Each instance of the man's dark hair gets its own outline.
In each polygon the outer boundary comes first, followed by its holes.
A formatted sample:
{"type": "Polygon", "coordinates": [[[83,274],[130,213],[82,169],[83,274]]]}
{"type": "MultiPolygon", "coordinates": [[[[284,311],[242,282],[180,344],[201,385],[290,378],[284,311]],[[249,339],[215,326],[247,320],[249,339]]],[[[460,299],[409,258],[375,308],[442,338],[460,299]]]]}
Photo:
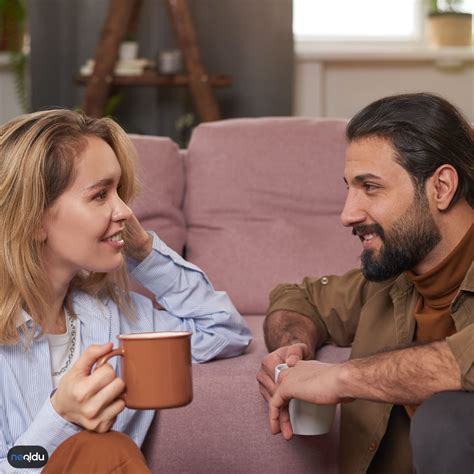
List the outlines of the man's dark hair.
{"type": "Polygon", "coordinates": [[[395,159],[410,175],[418,192],[423,192],[426,180],[443,164],[449,164],[456,169],[459,180],[458,188],[451,202],[450,207],[462,198],[466,199],[470,206],[474,208],[474,133],[469,123],[455,107],[443,98],[427,93],[416,93],[391,96],[375,101],[356,114],[350,121],[346,130],[346,136],[349,141],[354,141],[372,136],[376,136],[389,140],[396,152],[395,159]]]}

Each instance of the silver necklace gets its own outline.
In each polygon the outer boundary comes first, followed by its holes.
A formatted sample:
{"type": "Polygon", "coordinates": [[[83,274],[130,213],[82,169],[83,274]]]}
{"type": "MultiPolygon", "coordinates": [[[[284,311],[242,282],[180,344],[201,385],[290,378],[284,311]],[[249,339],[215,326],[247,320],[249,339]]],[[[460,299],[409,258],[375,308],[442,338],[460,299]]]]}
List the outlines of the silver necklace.
{"type": "Polygon", "coordinates": [[[74,318],[72,316],[67,310],[68,309],[64,308],[66,318],[66,322],[68,327],[68,333],[70,329],[71,335],[71,340],[67,358],[64,366],[60,370],[56,371],[51,375],[58,376],[64,373],[71,363],[74,355],[76,343],[76,330],[74,318]]]}

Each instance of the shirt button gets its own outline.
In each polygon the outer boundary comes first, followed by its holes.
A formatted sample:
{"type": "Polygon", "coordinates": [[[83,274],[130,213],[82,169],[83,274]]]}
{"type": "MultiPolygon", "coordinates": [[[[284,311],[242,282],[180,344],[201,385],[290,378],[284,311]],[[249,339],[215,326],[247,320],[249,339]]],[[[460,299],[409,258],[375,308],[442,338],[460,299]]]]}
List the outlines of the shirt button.
{"type": "Polygon", "coordinates": [[[371,443],[370,443],[369,447],[369,451],[373,451],[376,450],[377,446],[378,445],[374,442],[373,442],[371,443]]]}
{"type": "Polygon", "coordinates": [[[326,285],[328,284],[329,280],[327,277],[322,277],[320,281],[321,281],[321,284],[326,285]]]}

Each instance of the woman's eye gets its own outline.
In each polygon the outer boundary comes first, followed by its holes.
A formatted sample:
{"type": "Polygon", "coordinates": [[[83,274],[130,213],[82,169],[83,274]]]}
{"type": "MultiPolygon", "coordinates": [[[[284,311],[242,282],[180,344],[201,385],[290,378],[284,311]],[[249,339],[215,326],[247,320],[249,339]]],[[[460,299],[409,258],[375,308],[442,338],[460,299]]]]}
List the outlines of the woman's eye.
{"type": "Polygon", "coordinates": [[[106,191],[104,190],[102,190],[94,196],[94,199],[100,201],[105,199],[106,197],[106,191]]]}

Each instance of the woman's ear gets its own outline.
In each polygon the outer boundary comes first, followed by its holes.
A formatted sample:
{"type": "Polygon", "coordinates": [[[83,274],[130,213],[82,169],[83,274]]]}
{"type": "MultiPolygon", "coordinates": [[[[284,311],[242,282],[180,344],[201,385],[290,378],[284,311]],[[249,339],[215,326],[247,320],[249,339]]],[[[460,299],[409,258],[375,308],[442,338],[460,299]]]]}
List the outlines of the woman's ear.
{"type": "Polygon", "coordinates": [[[44,226],[42,224],[41,226],[34,234],[34,239],[40,242],[45,242],[47,239],[47,233],[44,226]]]}
{"type": "Polygon", "coordinates": [[[47,235],[48,221],[50,217],[47,209],[43,214],[39,228],[35,231],[34,235],[34,239],[40,242],[45,242],[47,239],[47,235]]]}
{"type": "Polygon", "coordinates": [[[434,187],[434,196],[435,198],[434,203],[439,211],[443,211],[447,210],[458,188],[459,180],[457,172],[453,166],[446,164],[444,164],[436,170],[430,179],[434,187]]]}

